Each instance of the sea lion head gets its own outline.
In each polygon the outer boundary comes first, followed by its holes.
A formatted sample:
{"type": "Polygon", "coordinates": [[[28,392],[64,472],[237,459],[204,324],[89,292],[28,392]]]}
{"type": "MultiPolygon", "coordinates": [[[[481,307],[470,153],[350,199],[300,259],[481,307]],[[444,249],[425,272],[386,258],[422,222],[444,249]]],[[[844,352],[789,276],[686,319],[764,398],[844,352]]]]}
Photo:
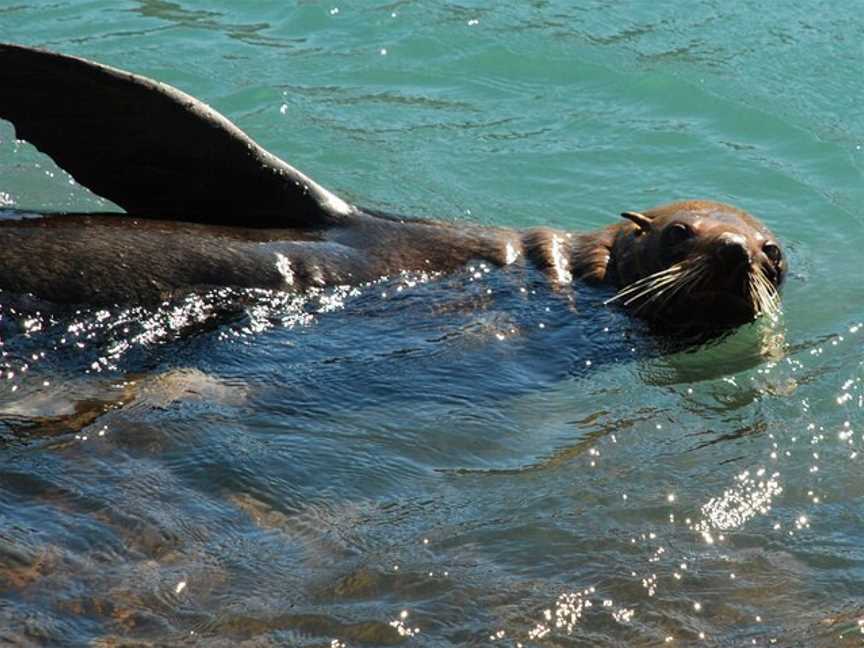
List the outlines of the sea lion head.
{"type": "Polygon", "coordinates": [[[756,218],[744,211],[726,204],[709,201],[686,201],[673,203],[642,212],[625,212],[621,215],[630,222],[621,224],[614,241],[610,260],[612,275],[620,290],[611,301],[623,304],[634,313],[664,327],[709,330],[728,329],[751,321],[763,314],[775,314],[779,308],[779,290],[787,271],[787,259],[774,234],[756,218]]]}

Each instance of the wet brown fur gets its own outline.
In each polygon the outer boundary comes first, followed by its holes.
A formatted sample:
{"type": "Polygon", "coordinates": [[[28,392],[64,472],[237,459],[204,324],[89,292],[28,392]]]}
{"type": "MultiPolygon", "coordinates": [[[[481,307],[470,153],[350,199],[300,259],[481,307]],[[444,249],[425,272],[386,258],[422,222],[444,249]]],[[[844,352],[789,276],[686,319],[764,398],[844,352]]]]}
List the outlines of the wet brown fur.
{"type": "MultiPolygon", "coordinates": [[[[684,223],[694,231],[686,252],[721,267],[712,252],[724,235],[735,234],[748,243],[748,263],[770,264],[760,246],[774,236],[752,216],[731,206],[704,200],[675,203],[643,212],[652,229],[645,231],[628,219],[589,233],[570,233],[543,227],[524,231],[388,217],[358,211],[340,225],[324,228],[238,228],[136,218],[120,215],[75,215],[0,222],[0,287],[7,292],[30,293],[49,302],[99,304],[158,302],[185,290],[224,286],[297,290],[333,285],[362,283],[404,271],[449,272],[479,261],[502,267],[536,267],[547,275],[551,284],[563,287],[579,281],[622,288],[672,265],[664,256],[663,230],[670,225],[684,223]]],[[[773,285],[779,285],[786,267],[783,259],[773,285]]],[[[686,308],[687,291],[678,296],[676,303],[686,308]]],[[[656,320],[662,314],[648,311],[636,313],[656,320]]],[[[758,314],[754,312],[742,316],[745,320],[758,314]]]]}

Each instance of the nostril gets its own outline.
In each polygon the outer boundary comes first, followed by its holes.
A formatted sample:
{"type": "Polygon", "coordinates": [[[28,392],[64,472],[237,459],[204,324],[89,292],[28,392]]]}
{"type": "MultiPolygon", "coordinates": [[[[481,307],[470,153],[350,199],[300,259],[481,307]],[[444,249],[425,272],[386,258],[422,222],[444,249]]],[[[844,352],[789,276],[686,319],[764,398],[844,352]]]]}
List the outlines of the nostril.
{"type": "Polygon", "coordinates": [[[750,255],[746,245],[746,240],[740,235],[729,233],[725,233],[719,237],[716,250],[716,254],[723,264],[730,268],[736,267],[743,263],[749,263],[750,259],[750,255]]]}

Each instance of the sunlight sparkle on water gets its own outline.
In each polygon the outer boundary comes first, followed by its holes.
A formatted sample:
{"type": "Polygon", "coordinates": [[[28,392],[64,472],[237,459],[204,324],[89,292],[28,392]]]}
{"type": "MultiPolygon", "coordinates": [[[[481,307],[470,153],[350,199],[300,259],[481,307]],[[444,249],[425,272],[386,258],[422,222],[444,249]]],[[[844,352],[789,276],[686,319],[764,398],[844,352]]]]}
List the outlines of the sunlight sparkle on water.
{"type": "Polygon", "coordinates": [[[398,618],[390,621],[389,625],[397,630],[398,634],[402,637],[412,637],[418,634],[421,630],[417,627],[410,627],[407,623],[407,619],[410,613],[406,610],[403,610],[400,614],[398,618]]]}
{"type": "Polygon", "coordinates": [[[726,490],[721,496],[712,498],[701,507],[702,520],[691,526],[692,530],[701,533],[709,544],[713,542],[712,530],[728,530],[740,527],[755,516],[769,512],[774,498],[784,491],[779,482],[779,473],[774,473],[768,478],[764,479],[764,471],[758,470],[755,479],[748,470],[736,476],[736,485],[726,490]]]}

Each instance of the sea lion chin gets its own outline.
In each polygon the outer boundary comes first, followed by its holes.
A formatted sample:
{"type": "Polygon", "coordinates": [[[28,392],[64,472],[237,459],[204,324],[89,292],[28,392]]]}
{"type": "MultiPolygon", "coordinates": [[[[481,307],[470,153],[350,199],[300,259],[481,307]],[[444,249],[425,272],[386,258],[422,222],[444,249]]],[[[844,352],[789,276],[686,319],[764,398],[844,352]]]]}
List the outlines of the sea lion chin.
{"type": "Polygon", "coordinates": [[[752,215],[729,205],[705,200],[677,202],[644,211],[623,211],[624,220],[592,232],[574,234],[541,227],[525,231],[404,218],[349,204],[261,146],[206,104],[170,86],[87,60],[33,48],[0,44],[0,117],[14,123],[17,138],[28,140],[55,160],[81,184],[125,209],[128,215],[69,215],[22,221],[0,221],[0,290],[60,303],[110,304],[155,302],[197,287],[267,288],[297,291],[329,285],[357,284],[405,271],[453,271],[476,260],[507,268],[529,265],[543,271],[557,290],[581,281],[609,286],[619,291],[609,300],[668,332],[689,328],[707,330],[731,328],[776,311],[788,263],[775,236],[752,215]],[[57,110],[56,96],[63,96],[63,110],[57,110]]]}

